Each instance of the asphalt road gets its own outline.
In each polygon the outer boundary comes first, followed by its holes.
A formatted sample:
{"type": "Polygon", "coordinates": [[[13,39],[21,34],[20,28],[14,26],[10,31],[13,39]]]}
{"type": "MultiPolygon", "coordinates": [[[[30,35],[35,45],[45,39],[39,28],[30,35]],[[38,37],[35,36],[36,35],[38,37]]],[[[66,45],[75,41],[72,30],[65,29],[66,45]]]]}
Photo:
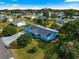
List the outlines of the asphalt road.
{"type": "Polygon", "coordinates": [[[5,45],[1,39],[0,40],[0,59],[14,59],[12,56],[12,55],[8,49],[4,47],[6,46],[5,45]]]}

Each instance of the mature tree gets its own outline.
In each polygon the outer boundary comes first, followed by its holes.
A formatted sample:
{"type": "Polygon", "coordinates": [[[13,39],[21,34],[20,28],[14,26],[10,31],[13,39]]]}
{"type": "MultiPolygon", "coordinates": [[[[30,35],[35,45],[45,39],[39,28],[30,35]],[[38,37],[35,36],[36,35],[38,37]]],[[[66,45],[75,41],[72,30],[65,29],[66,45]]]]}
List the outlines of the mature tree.
{"type": "Polygon", "coordinates": [[[34,19],[34,21],[35,23],[43,26],[47,26],[49,24],[47,19],[34,19]]]}
{"type": "Polygon", "coordinates": [[[78,30],[79,30],[79,20],[76,20],[76,21],[71,21],[66,24],[62,27],[62,29],[59,31],[59,37],[58,38],[60,40],[55,47],[56,52],[58,55],[60,59],[64,58],[63,59],[78,59],[78,53],[79,53],[78,50],[79,50],[79,47],[78,48],[79,44],[78,43],[79,43],[79,37],[78,37],[79,36],[79,33],[78,30]],[[70,45],[68,46],[69,43],[68,42],[71,42],[75,44],[72,46],[70,45]],[[78,43],[77,42],[78,42],[78,43]]]}
{"type": "Polygon", "coordinates": [[[17,39],[17,43],[20,47],[24,47],[28,44],[31,43],[32,39],[31,35],[26,33],[22,35],[17,39]]]}
{"type": "Polygon", "coordinates": [[[43,12],[43,16],[49,17],[49,10],[48,9],[44,9],[43,12]]]}
{"type": "Polygon", "coordinates": [[[59,40],[60,39],[64,39],[62,40],[66,39],[66,41],[69,41],[74,40],[74,39],[79,41],[78,39],[79,39],[78,35],[79,37],[79,20],[74,20],[76,21],[71,21],[64,25],[60,31],[59,34],[59,40]],[[64,37],[62,38],[60,36],[64,37]],[[61,35],[61,34],[62,34],[63,35],[61,35]]]}
{"type": "Polygon", "coordinates": [[[50,59],[58,59],[58,54],[56,53],[54,53],[50,59]]]}
{"type": "Polygon", "coordinates": [[[4,36],[9,36],[13,35],[17,33],[16,28],[10,25],[8,25],[8,26],[4,28],[3,33],[4,36]]]}
{"type": "Polygon", "coordinates": [[[78,54],[78,53],[74,47],[72,50],[71,48],[70,55],[71,59],[79,59],[77,58],[78,54]]]}
{"type": "Polygon", "coordinates": [[[59,24],[54,23],[52,24],[51,25],[52,30],[53,29],[60,30],[61,28],[61,26],[57,25],[59,24]]]}
{"type": "Polygon", "coordinates": [[[74,10],[70,9],[71,10],[64,10],[65,17],[66,16],[72,17],[74,14],[75,16],[75,14],[74,10]]]}

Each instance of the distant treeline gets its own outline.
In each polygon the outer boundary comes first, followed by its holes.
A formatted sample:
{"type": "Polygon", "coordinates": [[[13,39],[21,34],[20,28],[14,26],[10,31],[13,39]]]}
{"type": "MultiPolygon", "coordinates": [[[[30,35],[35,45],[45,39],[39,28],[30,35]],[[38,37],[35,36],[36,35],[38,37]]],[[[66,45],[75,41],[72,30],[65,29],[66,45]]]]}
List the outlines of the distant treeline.
{"type": "Polygon", "coordinates": [[[9,14],[10,13],[27,13],[25,12],[31,13],[36,12],[34,13],[39,13],[44,10],[47,10],[51,12],[65,12],[63,13],[68,16],[72,15],[70,16],[75,15],[79,15],[79,10],[71,9],[67,9],[61,10],[55,9],[45,8],[43,9],[38,9],[40,10],[36,9],[38,10],[34,9],[36,10],[32,9],[28,9],[24,10],[19,9],[9,10],[8,9],[0,10],[0,12],[4,12],[9,14]]]}

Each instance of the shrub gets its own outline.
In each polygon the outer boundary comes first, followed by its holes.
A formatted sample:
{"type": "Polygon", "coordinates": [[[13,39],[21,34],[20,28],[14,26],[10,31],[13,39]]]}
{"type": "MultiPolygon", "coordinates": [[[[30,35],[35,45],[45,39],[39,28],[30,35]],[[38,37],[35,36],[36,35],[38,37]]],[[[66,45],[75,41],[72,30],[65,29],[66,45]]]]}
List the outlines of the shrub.
{"type": "Polygon", "coordinates": [[[4,36],[9,36],[13,35],[17,33],[16,28],[10,25],[8,25],[8,26],[4,28],[3,33],[4,36]]]}
{"type": "Polygon", "coordinates": [[[31,35],[30,35],[26,33],[22,35],[17,39],[17,43],[20,47],[24,47],[28,44],[31,43],[32,39],[31,35]]]}

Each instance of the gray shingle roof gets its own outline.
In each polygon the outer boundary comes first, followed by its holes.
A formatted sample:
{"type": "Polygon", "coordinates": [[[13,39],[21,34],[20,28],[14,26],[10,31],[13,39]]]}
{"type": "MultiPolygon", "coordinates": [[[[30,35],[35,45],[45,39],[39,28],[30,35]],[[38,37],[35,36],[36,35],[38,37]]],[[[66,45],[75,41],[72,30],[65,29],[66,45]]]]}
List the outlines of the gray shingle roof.
{"type": "Polygon", "coordinates": [[[20,21],[17,20],[13,20],[12,23],[13,24],[15,25],[16,24],[20,22],[20,21]]]}
{"type": "Polygon", "coordinates": [[[48,18],[44,16],[43,16],[39,16],[35,19],[40,19],[43,20],[48,18]]]}
{"type": "Polygon", "coordinates": [[[29,25],[29,27],[31,30],[31,32],[36,33],[47,36],[51,33],[52,33],[52,31],[39,27],[33,25],[29,25]]]}

